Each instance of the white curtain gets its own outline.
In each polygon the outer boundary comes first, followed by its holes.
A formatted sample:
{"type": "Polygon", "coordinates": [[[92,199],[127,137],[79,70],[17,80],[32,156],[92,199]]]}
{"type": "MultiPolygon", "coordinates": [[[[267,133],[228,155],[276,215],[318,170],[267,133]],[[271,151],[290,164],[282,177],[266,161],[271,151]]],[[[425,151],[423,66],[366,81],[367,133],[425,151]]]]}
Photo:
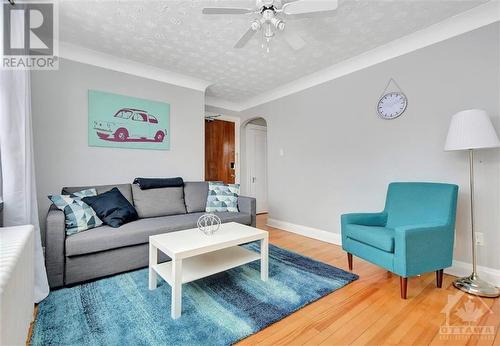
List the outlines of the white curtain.
{"type": "MultiPolygon", "coordinates": [[[[0,70],[0,146],[2,198],[4,202],[3,216],[4,226],[31,224],[35,226],[35,286],[34,291],[35,303],[42,300],[49,294],[49,289],[44,261],[38,215],[34,163],[31,108],[30,72],[18,70],[0,70]]],[[[22,30],[16,30],[16,34],[22,34],[22,30]]]]}

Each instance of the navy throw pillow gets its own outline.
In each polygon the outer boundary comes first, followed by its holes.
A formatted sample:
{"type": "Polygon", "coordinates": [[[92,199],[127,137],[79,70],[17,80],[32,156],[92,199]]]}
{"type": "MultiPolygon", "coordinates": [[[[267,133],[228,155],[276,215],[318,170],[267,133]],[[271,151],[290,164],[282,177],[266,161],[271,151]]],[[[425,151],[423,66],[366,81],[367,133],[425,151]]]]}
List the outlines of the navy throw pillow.
{"type": "Polygon", "coordinates": [[[115,187],[109,191],[103,193],[96,196],[86,197],[82,198],[82,201],[90,206],[94,210],[97,215],[103,222],[111,227],[115,228],[127,223],[138,219],[138,215],[135,209],[129,201],[123,196],[119,190],[115,187]]]}

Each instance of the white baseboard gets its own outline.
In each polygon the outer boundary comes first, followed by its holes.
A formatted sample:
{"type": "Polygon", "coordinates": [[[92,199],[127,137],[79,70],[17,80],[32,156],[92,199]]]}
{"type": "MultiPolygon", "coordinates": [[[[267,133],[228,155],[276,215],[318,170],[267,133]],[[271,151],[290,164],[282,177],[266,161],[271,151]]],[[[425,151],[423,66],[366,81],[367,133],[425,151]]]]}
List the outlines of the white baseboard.
{"type": "MultiPolygon", "coordinates": [[[[340,234],[326,231],[302,225],[295,224],[288,222],[270,218],[266,221],[268,226],[276,228],[311,238],[341,246],[341,238],[340,234]]],[[[452,265],[453,266],[444,270],[444,273],[458,277],[462,277],[470,275],[472,271],[472,264],[460,261],[454,260],[452,265]]],[[[500,288],[500,270],[482,266],[477,266],[478,273],[482,279],[500,288]]]]}
{"type": "Polygon", "coordinates": [[[279,220],[269,218],[267,221],[268,226],[280,229],[294,233],[311,238],[322,241],[338,245],[341,245],[341,238],[340,234],[326,231],[301,225],[299,225],[279,220]]]}
{"type": "MultiPolygon", "coordinates": [[[[460,261],[454,260],[452,266],[452,267],[445,269],[444,272],[451,275],[459,277],[463,277],[468,276],[472,273],[472,264],[460,261]]],[[[477,266],[477,270],[480,277],[484,280],[500,288],[500,270],[492,268],[481,266],[477,266]]]]}

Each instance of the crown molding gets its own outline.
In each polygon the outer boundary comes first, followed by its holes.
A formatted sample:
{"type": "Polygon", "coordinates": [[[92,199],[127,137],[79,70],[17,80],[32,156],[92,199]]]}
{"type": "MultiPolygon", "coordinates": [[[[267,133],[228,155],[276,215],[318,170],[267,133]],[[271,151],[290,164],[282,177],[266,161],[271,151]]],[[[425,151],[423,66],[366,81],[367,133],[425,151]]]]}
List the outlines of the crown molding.
{"type": "Polygon", "coordinates": [[[400,38],[324,69],[308,75],[269,91],[258,95],[240,103],[233,103],[213,98],[207,99],[207,105],[214,105],[218,104],[223,108],[234,111],[240,112],[248,109],[318,85],[397,57],[448,39],[496,22],[500,21],[500,2],[496,0],[490,0],[490,2],[478,6],[413,33],[400,38]]]}
{"type": "Polygon", "coordinates": [[[66,42],[59,41],[59,56],[65,59],[71,60],[120,72],[179,86],[191,89],[199,90],[205,92],[206,88],[213,83],[200,79],[181,74],[138,62],[118,57],[86,48],[66,42]]]}
{"type": "Polygon", "coordinates": [[[210,96],[205,96],[205,103],[206,105],[214,107],[228,110],[232,110],[234,111],[240,108],[241,106],[240,104],[226,100],[210,96]]]}

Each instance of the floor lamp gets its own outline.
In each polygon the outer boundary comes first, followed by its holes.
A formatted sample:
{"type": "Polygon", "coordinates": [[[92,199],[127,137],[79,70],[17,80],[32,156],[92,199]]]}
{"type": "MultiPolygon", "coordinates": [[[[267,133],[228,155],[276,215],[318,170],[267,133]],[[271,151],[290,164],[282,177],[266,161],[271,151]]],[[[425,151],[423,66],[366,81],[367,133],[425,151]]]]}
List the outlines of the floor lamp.
{"type": "Polygon", "coordinates": [[[496,287],[479,278],[477,271],[476,243],[474,217],[474,150],[489,148],[496,148],[500,147],[500,141],[488,115],[484,110],[472,109],[459,112],[453,116],[450,125],[445,147],[445,151],[464,150],[468,150],[469,154],[469,174],[471,209],[472,251],[472,274],[467,277],[460,278],[454,281],[454,286],[463,291],[475,295],[485,297],[496,297],[500,296],[500,290],[496,287]]]}

